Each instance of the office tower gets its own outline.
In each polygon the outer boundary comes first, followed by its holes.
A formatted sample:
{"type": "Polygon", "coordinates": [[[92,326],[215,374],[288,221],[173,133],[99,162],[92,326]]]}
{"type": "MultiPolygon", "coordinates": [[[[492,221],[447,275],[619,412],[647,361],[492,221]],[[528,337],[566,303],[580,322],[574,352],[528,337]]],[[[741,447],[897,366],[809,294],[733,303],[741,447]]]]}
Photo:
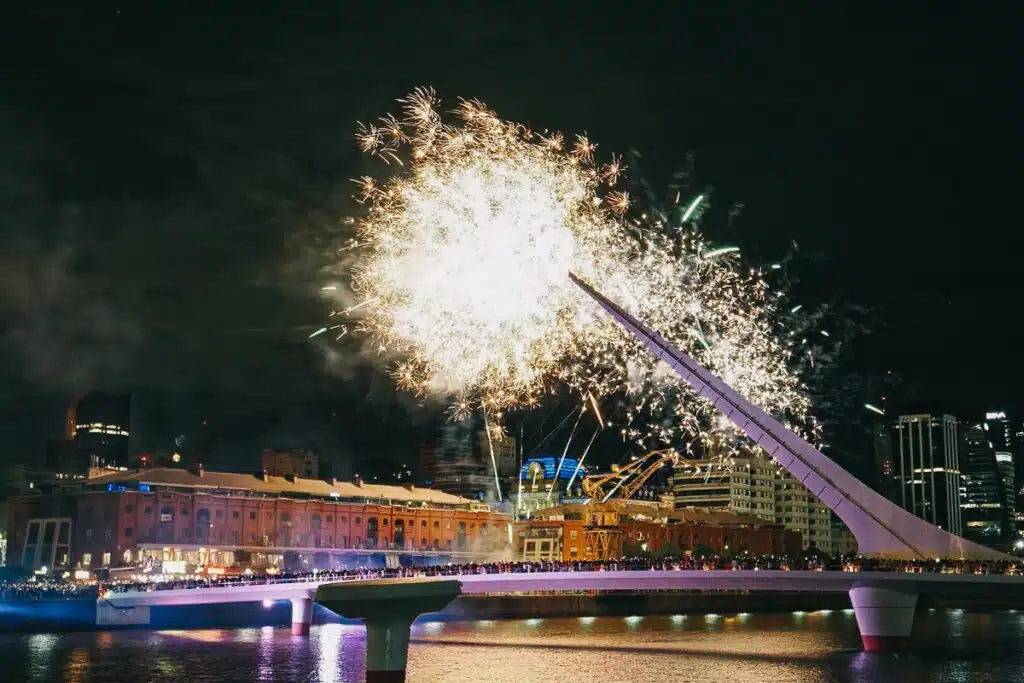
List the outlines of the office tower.
{"type": "Polygon", "coordinates": [[[917,414],[900,416],[893,426],[893,471],[896,481],[895,502],[919,517],[957,535],[963,534],[960,503],[960,471],[959,458],[961,437],[958,422],[950,415],[917,414]]]}

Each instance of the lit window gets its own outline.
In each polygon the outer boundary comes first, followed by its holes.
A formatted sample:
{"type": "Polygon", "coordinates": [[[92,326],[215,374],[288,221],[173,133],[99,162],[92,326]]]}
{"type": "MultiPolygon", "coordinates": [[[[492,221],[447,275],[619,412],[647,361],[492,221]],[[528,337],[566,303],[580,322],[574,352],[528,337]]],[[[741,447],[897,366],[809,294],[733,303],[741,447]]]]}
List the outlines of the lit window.
{"type": "Polygon", "coordinates": [[[82,556],[82,567],[89,567],[91,564],[91,553],[84,553],[82,556]]]}
{"type": "Polygon", "coordinates": [[[111,556],[111,552],[104,552],[102,556],[102,566],[106,567],[110,565],[111,556]]]}

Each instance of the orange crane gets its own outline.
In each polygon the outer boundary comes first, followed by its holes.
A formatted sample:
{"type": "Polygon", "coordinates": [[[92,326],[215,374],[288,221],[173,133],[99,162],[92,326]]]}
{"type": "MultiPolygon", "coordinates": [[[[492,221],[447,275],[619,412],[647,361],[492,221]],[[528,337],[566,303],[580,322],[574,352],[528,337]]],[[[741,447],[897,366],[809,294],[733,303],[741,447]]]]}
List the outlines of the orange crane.
{"type": "Polygon", "coordinates": [[[651,452],[624,465],[613,465],[609,473],[588,475],[581,480],[584,491],[590,500],[585,504],[584,517],[584,546],[587,559],[606,560],[622,557],[622,532],[619,524],[622,507],[659,469],[667,465],[676,466],[682,459],[673,448],[651,452]],[[605,486],[616,480],[613,487],[606,492],[605,486]]]}

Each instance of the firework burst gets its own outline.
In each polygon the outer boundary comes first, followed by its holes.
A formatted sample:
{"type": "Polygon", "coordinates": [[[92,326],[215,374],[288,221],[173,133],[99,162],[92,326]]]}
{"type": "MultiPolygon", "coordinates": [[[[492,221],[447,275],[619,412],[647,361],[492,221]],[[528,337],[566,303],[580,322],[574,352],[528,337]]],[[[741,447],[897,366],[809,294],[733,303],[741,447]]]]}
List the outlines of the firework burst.
{"type": "Polygon", "coordinates": [[[626,191],[614,188],[626,167],[618,156],[601,165],[596,159],[596,145],[584,135],[569,142],[559,133],[536,134],[520,125],[503,120],[476,100],[461,100],[447,123],[433,91],[421,88],[404,100],[403,118],[385,117],[376,124],[359,126],[359,147],[400,171],[382,182],[360,178],[357,198],[367,206],[355,243],[352,287],[360,301],[344,313],[357,319],[380,351],[398,357],[393,370],[399,387],[415,392],[451,395],[454,417],[482,408],[495,425],[502,410],[533,405],[554,380],[563,382],[595,403],[611,395],[624,396],[622,436],[647,447],[677,443],[682,438],[720,445],[736,441],[732,431],[714,417],[713,409],[599,311],[567,278],[570,271],[590,282],[764,408],[797,426],[813,424],[799,375],[791,370],[792,343],[776,334],[776,310],[761,274],[744,267],[733,248],[711,248],[691,226],[694,213],[707,207],[702,196],[676,199],[678,220],[630,216],[632,200],[626,191]]]}

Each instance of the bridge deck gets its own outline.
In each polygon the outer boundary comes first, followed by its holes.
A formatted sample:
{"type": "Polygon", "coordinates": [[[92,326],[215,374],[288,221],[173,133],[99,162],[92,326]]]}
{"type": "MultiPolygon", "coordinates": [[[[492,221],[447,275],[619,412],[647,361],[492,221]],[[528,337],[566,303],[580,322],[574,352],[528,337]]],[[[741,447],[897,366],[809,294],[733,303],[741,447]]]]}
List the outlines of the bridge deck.
{"type": "Polygon", "coordinates": [[[532,592],[575,591],[699,590],[706,591],[736,590],[782,592],[847,592],[856,585],[887,588],[922,594],[974,597],[1024,595],[1024,576],[921,573],[863,572],[651,570],[647,571],[599,571],[490,574],[341,581],[304,581],[156,591],[134,591],[108,594],[103,600],[115,607],[166,606],[312,598],[320,585],[358,583],[410,583],[452,580],[461,581],[463,594],[502,594],[532,592]]]}

